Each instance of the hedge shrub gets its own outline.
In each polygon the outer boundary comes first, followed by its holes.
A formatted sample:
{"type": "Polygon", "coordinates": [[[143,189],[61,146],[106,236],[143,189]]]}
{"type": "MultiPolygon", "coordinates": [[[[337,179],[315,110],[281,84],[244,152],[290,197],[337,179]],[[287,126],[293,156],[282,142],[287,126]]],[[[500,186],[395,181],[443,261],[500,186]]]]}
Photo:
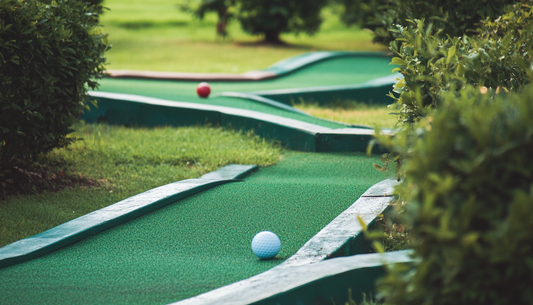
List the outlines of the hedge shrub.
{"type": "Polygon", "coordinates": [[[407,215],[404,220],[406,225],[410,227],[411,243],[418,259],[414,269],[408,270],[403,266],[396,266],[382,282],[381,291],[388,304],[455,304],[533,304],[533,193],[533,86],[529,85],[517,93],[481,94],[478,89],[470,86],[460,91],[459,97],[455,94],[446,94],[440,108],[388,141],[389,147],[402,155],[405,178],[398,191],[407,203],[407,215]]]}
{"type": "Polygon", "coordinates": [[[515,4],[517,0],[438,0],[428,1],[406,0],[336,0],[344,5],[344,9],[340,18],[348,25],[357,24],[362,27],[371,29],[375,33],[374,41],[388,46],[393,41],[398,37],[395,31],[396,25],[409,26],[408,19],[424,19],[432,23],[444,36],[448,35],[452,37],[463,36],[476,29],[481,21],[487,18],[494,19],[502,14],[506,5],[515,4]]]}
{"type": "Polygon", "coordinates": [[[93,6],[96,11],[97,15],[93,15],[95,21],[97,22],[99,21],[99,17],[102,13],[103,14],[105,8],[103,5],[104,0],[85,0],[88,4],[89,6],[93,6]]]}
{"type": "Polygon", "coordinates": [[[400,39],[391,43],[391,48],[397,57],[393,58],[392,62],[401,66],[397,69],[405,78],[396,84],[395,89],[400,95],[397,101],[399,122],[404,123],[412,123],[424,116],[427,109],[437,107],[441,101],[441,93],[459,90],[467,85],[482,86],[507,92],[517,90],[530,81],[526,74],[531,70],[533,43],[533,7],[525,4],[516,4],[506,8],[506,13],[497,19],[484,21],[476,36],[448,37],[444,38],[423,20],[415,20],[412,27],[399,27],[400,39]]]}
{"type": "Polygon", "coordinates": [[[54,148],[68,145],[73,140],[66,137],[71,131],[70,127],[80,114],[88,101],[87,88],[94,89],[97,85],[96,79],[103,77],[105,60],[104,51],[108,48],[106,36],[97,24],[97,18],[101,5],[91,5],[83,1],[69,0],[50,1],[2,0],[0,6],[0,168],[5,168],[13,158],[30,160],[40,153],[46,152],[54,148]]]}

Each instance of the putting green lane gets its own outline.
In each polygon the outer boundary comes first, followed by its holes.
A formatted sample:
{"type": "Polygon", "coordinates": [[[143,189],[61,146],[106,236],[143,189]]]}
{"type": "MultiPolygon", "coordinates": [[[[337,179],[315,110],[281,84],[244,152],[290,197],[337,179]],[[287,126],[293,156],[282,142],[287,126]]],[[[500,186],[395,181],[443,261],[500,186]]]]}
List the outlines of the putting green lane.
{"type": "MultiPolygon", "coordinates": [[[[331,121],[325,120],[310,116],[293,112],[278,108],[244,99],[231,97],[223,97],[213,97],[209,98],[209,104],[228,107],[257,111],[258,112],[276,115],[283,117],[330,128],[345,128],[347,125],[331,121]]],[[[192,97],[187,100],[178,100],[188,102],[206,104],[205,99],[201,99],[196,97],[192,97]]],[[[161,85],[162,81],[154,81],[154,87],[161,85]]]]}
{"type": "MultiPolygon", "coordinates": [[[[392,68],[389,64],[391,58],[378,56],[374,57],[363,56],[359,57],[346,57],[332,58],[308,65],[289,74],[272,79],[258,81],[210,82],[211,94],[227,91],[242,92],[247,92],[267,90],[287,89],[359,84],[374,79],[391,75],[392,68]]],[[[164,98],[171,97],[196,97],[196,91],[197,81],[166,81],[160,86],[152,88],[152,84],[159,81],[106,78],[100,81],[101,85],[101,91],[137,94],[144,92],[148,96],[164,98]]],[[[209,99],[200,99],[204,101],[209,101],[209,99]]]]}
{"type": "Polygon", "coordinates": [[[360,154],[333,154],[286,152],[278,165],[264,168],[246,178],[245,182],[223,185],[190,197],[37,259],[0,270],[0,304],[163,304],[187,298],[241,280],[270,269],[295,253],[301,246],[350,205],[367,189],[385,177],[371,167],[378,159],[360,154]],[[282,250],[275,260],[261,261],[251,253],[250,244],[254,235],[261,230],[269,230],[278,234],[282,243],[282,250]]]}
{"type": "Polygon", "coordinates": [[[331,128],[341,128],[345,126],[290,112],[243,99],[227,97],[212,96],[224,92],[250,92],[263,90],[303,88],[326,86],[349,85],[362,83],[377,78],[391,75],[390,59],[386,57],[363,57],[347,57],[333,58],[312,64],[287,75],[269,80],[242,82],[211,82],[211,97],[204,99],[196,96],[196,87],[199,82],[181,81],[118,79],[107,78],[99,81],[100,86],[98,91],[116,93],[125,93],[158,98],[167,100],[207,104],[252,110],[291,118],[331,128]]]}

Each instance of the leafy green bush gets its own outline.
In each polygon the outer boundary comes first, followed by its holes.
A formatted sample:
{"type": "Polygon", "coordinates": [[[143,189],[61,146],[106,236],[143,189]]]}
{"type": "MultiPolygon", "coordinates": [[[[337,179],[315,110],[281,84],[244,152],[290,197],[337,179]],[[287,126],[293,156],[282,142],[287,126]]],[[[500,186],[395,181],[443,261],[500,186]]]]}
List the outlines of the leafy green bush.
{"type": "Polygon", "coordinates": [[[97,24],[99,5],[89,5],[85,2],[70,0],[46,1],[2,0],[0,6],[0,169],[4,170],[14,158],[30,160],[40,153],[68,145],[73,140],[66,137],[72,131],[70,127],[82,111],[88,101],[87,87],[94,89],[97,85],[96,79],[103,77],[105,59],[104,52],[108,47],[106,36],[97,24]]]}
{"type": "Polygon", "coordinates": [[[368,28],[372,27],[376,12],[386,8],[389,4],[396,0],[336,0],[337,4],[340,4],[340,16],[342,21],[347,25],[357,25],[368,28]]]}
{"type": "Polygon", "coordinates": [[[513,4],[517,2],[512,0],[457,0],[453,1],[447,0],[421,1],[409,0],[336,0],[344,5],[344,9],[340,18],[348,25],[357,24],[362,27],[371,29],[375,33],[374,41],[387,45],[398,37],[394,30],[396,29],[395,25],[409,26],[408,19],[424,19],[430,22],[444,35],[455,37],[462,36],[476,29],[481,21],[487,18],[493,19],[502,14],[505,5],[513,4]]]}
{"type": "Polygon", "coordinates": [[[380,43],[387,45],[393,40],[395,40],[394,33],[389,31],[398,20],[405,19],[406,15],[401,17],[399,15],[405,13],[401,9],[400,0],[333,0],[341,6],[340,18],[348,26],[358,25],[357,26],[371,30],[374,34],[373,42],[380,43]]]}
{"type": "Polygon", "coordinates": [[[99,18],[100,15],[103,14],[104,10],[104,8],[103,4],[104,0],[84,0],[89,3],[88,4],[89,6],[93,6],[96,11],[97,14],[93,14],[92,16],[93,16],[95,21],[98,22],[99,18]]]}
{"type": "Polygon", "coordinates": [[[279,35],[282,33],[302,33],[313,34],[317,32],[322,22],[320,14],[321,10],[328,2],[327,0],[249,0],[240,2],[238,18],[244,31],[254,35],[260,34],[264,35],[265,41],[272,43],[280,43],[279,35]]]}
{"type": "Polygon", "coordinates": [[[412,27],[399,27],[400,39],[391,43],[391,48],[398,57],[393,58],[392,63],[400,65],[397,69],[405,77],[395,85],[395,89],[400,95],[397,100],[398,118],[401,123],[412,123],[424,116],[427,109],[437,107],[441,101],[441,93],[459,90],[468,84],[486,87],[507,92],[517,90],[530,81],[526,74],[531,70],[533,43],[533,8],[525,4],[517,4],[507,8],[505,14],[493,21],[488,20],[484,21],[476,36],[450,37],[444,38],[433,31],[431,25],[425,27],[424,20],[415,20],[412,27]]]}
{"type": "Polygon", "coordinates": [[[407,213],[403,223],[410,227],[411,243],[418,259],[413,270],[406,270],[404,266],[395,266],[382,283],[381,290],[388,304],[533,304],[533,217],[533,123],[533,85],[528,85],[518,93],[498,94],[483,94],[476,88],[470,86],[460,91],[459,97],[454,93],[446,94],[439,109],[400,133],[393,139],[384,139],[392,150],[401,154],[403,158],[404,181],[397,190],[407,203],[407,213]]]}

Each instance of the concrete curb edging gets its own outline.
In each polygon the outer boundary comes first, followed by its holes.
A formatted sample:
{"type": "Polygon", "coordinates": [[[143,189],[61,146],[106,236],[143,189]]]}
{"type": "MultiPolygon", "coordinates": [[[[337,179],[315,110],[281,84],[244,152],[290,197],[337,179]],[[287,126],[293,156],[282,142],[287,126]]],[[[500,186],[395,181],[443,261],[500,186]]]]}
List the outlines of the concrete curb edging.
{"type": "Polygon", "coordinates": [[[352,51],[316,51],[294,56],[280,61],[261,71],[270,72],[274,72],[278,76],[280,76],[292,73],[300,69],[313,64],[329,59],[344,57],[391,57],[391,53],[380,52],[352,51]]]}
{"type": "Polygon", "coordinates": [[[365,242],[364,237],[361,233],[363,229],[360,225],[357,219],[357,215],[361,216],[365,223],[370,225],[375,219],[377,215],[381,214],[387,208],[392,197],[394,186],[398,184],[397,180],[387,179],[374,185],[365,192],[358,200],[320,231],[292,256],[283,263],[274,268],[288,268],[303,265],[313,264],[332,257],[347,256],[365,253],[369,250],[369,244],[365,242]],[[370,194],[380,193],[383,196],[377,197],[369,197],[370,194]]]}
{"type": "Polygon", "coordinates": [[[269,79],[279,77],[276,73],[268,71],[251,71],[241,74],[219,73],[198,73],[176,72],[139,71],[133,70],[108,70],[108,74],[111,78],[132,79],[162,80],[179,81],[195,81],[199,82],[206,81],[212,82],[223,81],[225,82],[230,81],[256,81],[269,79]]]}
{"type": "Polygon", "coordinates": [[[306,113],[291,106],[278,102],[274,100],[262,97],[263,96],[253,94],[236,92],[223,92],[214,96],[223,96],[240,98],[250,100],[259,103],[268,105],[277,108],[292,112],[298,113],[307,116],[311,116],[306,113]]]}
{"type": "Polygon", "coordinates": [[[171,304],[176,305],[192,304],[211,305],[242,305],[246,304],[263,305],[275,304],[279,305],[308,304],[331,304],[331,298],[338,304],[344,304],[347,300],[348,289],[352,289],[352,298],[359,304],[362,298],[362,293],[367,293],[375,291],[375,284],[377,279],[384,275],[384,265],[400,263],[411,263],[410,250],[406,250],[379,254],[364,254],[327,260],[313,265],[299,266],[293,268],[280,270],[275,276],[265,280],[257,278],[245,283],[241,282],[236,283],[233,293],[222,294],[215,299],[195,299],[195,302],[185,302],[191,299],[171,304]]]}
{"type": "MultiPolygon", "coordinates": [[[[91,110],[84,113],[80,118],[88,122],[96,122],[101,118],[105,118],[109,124],[125,125],[158,126],[168,125],[173,126],[191,126],[204,123],[216,124],[246,130],[253,130],[259,136],[280,141],[284,145],[294,150],[324,152],[354,151],[365,152],[369,141],[373,138],[374,130],[366,128],[347,127],[347,128],[334,129],[283,117],[249,110],[219,106],[172,101],[135,95],[100,92],[93,92],[89,95],[99,99],[98,108],[90,104],[91,110]]],[[[394,131],[384,129],[382,134],[392,134],[394,131]]]]}
{"type": "MultiPolygon", "coordinates": [[[[362,300],[362,294],[374,293],[377,280],[385,274],[384,265],[413,262],[410,249],[380,254],[364,254],[327,260],[315,265],[297,267],[280,272],[275,282],[263,283],[258,284],[254,290],[256,295],[264,298],[248,304],[258,305],[277,304],[332,304],[332,299],[338,304],[345,304],[348,300],[348,289],[352,290],[351,297],[359,304],[362,300]],[[282,291],[274,295],[266,292],[277,286],[285,287],[282,291]]],[[[222,304],[232,304],[230,301],[222,304]]],[[[244,296],[249,292],[243,291],[244,296]]]]}
{"type": "Polygon", "coordinates": [[[189,179],[176,182],[152,189],[77,218],[31,237],[23,239],[0,248],[0,268],[6,267],[29,260],[43,255],[122,223],[189,196],[221,184],[236,182],[258,167],[254,165],[234,165],[227,166],[196,179],[189,179]]]}
{"type": "MultiPolygon", "coordinates": [[[[382,274],[382,265],[381,256],[361,255],[367,251],[362,233],[362,228],[356,218],[358,214],[368,225],[389,206],[389,202],[392,196],[394,186],[398,184],[397,180],[387,179],[376,184],[369,189],[351,206],[331,222],[312,238],[298,251],[283,263],[267,271],[252,277],[173,304],[178,305],[208,305],[212,304],[229,305],[262,304],[264,300],[274,298],[285,299],[284,294],[319,280],[325,277],[330,277],[351,270],[344,268],[342,263],[337,265],[338,259],[327,259],[336,256],[355,255],[345,259],[352,262],[353,268],[375,268],[370,270],[373,277],[371,284],[367,283],[360,288],[364,290],[354,290],[354,298],[356,293],[372,291],[375,279],[382,274]],[[331,268],[334,264],[337,268],[331,268]],[[369,261],[364,260],[370,257],[369,261]]],[[[292,300],[292,302],[277,302],[291,304],[310,304],[315,302],[303,302],[292,300]]],[[[406,254],[398,255],[398,261],[409,261],[406,254]]],[[[386,254],[385,257],[396,257],[392,254],[386,254]]]]}
{"type": "MultiPolygon", "coordinates": [[[[262,96],[248,93],[234,92],[223,92],[212,97],[219,96],[223,96],[240,98],[253,101],[258,103],[265,104],[277,108],[292,112],[301,114],[307,116],[312,116],[303,111],[296,108],[276,101],[271,99],[266,98],[262,96]]],[[[321,118],[321,120],[327,121],[353,128],[374,129],[373,127],[366,125],[354,124],[350,124],[321,118]]]]}
{"type": "Polygon", "coordinates": [[[324,104],[337,99],[346,100],[371,101],[376,104],[385,105],[393,104],[393,100],[386,94],[392,91],[393,85],[397,82],[396,79],[400,79],[404,77],[399,73],[395,73],[389,76],[373,79],[363,83],[351,85],[327,86],[317,87],[286,89],[267,90],[248,92],[250,94],[257,95],[274,100],[282,104],[291,105],[301,99],[308,101],[312,101],[324,104]]]}

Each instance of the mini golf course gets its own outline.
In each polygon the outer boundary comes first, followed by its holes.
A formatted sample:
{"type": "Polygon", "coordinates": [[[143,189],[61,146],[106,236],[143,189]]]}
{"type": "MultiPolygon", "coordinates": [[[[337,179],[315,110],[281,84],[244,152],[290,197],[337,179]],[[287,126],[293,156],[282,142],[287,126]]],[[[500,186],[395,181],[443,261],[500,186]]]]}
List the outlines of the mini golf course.
{"type": "MultiPolygon", "coordinates": [[[[184,304],[246,304],[293,303],[303,300],[318,300],[316,285],[329,289],[321,292],[341,298],[355,284],[354,299],[360,298],[360,292],[372,290],[375,278],[381,274],[383,261],[373,256],[351,256],[359,263],[324,267],[322,260],[331,257],[366,253],[367,249],[355,217],[362,214],[369,223],[386,208],[394,182],[389,180],[376,184],[386,178],[371,167],[379,159],[362,154],[372,135],[372,129],[344,125],[311,117],[291,110],[283,100],[273,100],[269,94],[275,89],[287,99],[298,97],[296,92],[318,92],[317,96],[328,91],[368,92],[369,83],[390,73],[389,60],[380,54],[369,54],[320,52],[285,61],[266,71],[267,79],[212,83],[213,96],[203,100],[195,96],[196,81],[156,79],[104,79],[99,92],[91,94],[99,99],[98,109],[94,108],[81,117],[87,121],[105,120],[110,123],[152,126],[161,125],[190,125],[207,123],[227,125],[240,129],[254,129],[260,135],[276,139],[291,148],[310,152],[287,151],[279,164],[250,173],[252,167],[237,167],[236,171],[222,169],[198,179],[190,179],[146,192],[24,240],[0,248],[0,304],[164,304],[185,300],[184,304]],[[249,244],[256,233],[265,230],[273,231],[281,238],[282,249],[275,259],[263,261],[253,255],[249,244]],[[305,273],[318,266],[314,276],[305,273]],[[330,282],[339,273],[339,282],[330,282]],[[294,278],[283,284],[282,279],[294,278]],[[355,139],[357,143],[343,143],[355,139]]],[[[405,253],[387,257],[390,262],[409,261],[405,253]]],[[[135,77],[124,72],[122,77],[135,77]]]]}
{"type": "Polygon", "coordinates": [[[320,152],[365,151],[373,133],[372,127],[349,125],[316,118],[308,115],[291,107],[291,102],[302,100],[324,103],[346,99],[363,102],[390,103],[391,99],[387,96],[398,75],[391,73],[390,58],[380,53],[338,52],[317,52],[302,55],[281,62],[264,71],[270,75],[276,74],[268,79],[232,81],[217,81],[211,84],[212,92],[209,98],[196,97],[197,75],[177,75],[173,80],[161,79],[156,75],[149,79],[129,79],[139,75],[122,73],[116,78],[109,78],[102,80],[99,92],[90,92],[91,96],[98,101],[98,106],[85,113],[81,118],[88,122],[99,122],[104,121],[110,124],[153,126],[169,125],[176,126],[183,126],[209,123],[215,125],[227,126],[239,130],[254,130],[257,135],[278,141],[283,145],[293,150],[320,152]]]}
{"type": "Polygon", "coordinates": [[[213,79],[210,74],[176,73],[145,73],[141,75],[133,71],[111,72],[112,78],[102,80],[99,90],[105,92],[126,93],[177,101],[183,101],[216,105],[263,111],[263,108],[255,108],[253,103],[239,102],[233,99],[202,99],[197,97],[195,91],[196,85],[201,81],[211,81],[212,97],[227,92],[238,92],[265,97],[289,105],[293,102],[299,102],[301,98],[310,101],[325,103],[339,99],[355,99],[359,101],[381,103],[386,105],[391,103],[391,99],[385,95],[391,90],[391,86],[401,74],[391,72],[395,66],[389,65],[391,59],[387,54],[370,52],[313,52],[290,58],[275,64],[265,70],[245,73],[241,79],[230,79],[227,74],[213,79]],[[258,74],[269,75],[262,78],[250,78],[245,76],[250,73],[254,76],[258,74]]]}

